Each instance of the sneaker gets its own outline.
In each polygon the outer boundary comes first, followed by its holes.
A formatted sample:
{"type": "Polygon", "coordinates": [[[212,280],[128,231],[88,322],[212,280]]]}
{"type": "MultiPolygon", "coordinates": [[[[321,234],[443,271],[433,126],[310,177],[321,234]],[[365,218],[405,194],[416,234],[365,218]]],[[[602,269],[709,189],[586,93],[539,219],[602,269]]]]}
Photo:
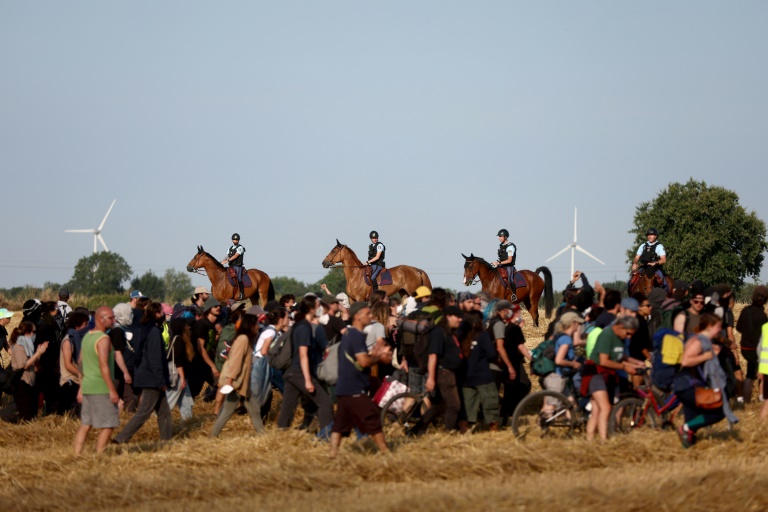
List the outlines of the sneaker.
{"type": "Polygon", "coordinates": [[[695,436],[693,432],[689,430],[685,431],[684,427],[680,426],[677,430],[678,435],[681,441],[682,446],[687,449],[695,444],[695,436]]]}

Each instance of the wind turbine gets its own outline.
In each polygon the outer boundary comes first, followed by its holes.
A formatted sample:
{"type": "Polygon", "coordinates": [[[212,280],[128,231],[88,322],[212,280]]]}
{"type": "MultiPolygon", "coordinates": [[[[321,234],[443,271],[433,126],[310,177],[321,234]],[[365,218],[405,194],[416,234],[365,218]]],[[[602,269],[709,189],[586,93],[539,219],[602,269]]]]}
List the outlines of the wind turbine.
{"type": "Polygon", "coordinates": [[[76,233],[92,233],[94,237],[93,245],[94,253],[97,253],[97,241],[101,243],[105,252],[109,252],[108,248],[101,234],[102,229],[110,213],[116,202],[116,199],[114,199],[102,221],[97,229],[87,229],[69,230],[65,230],[65,232],[76,233]]]}
{"type": "Polygon", "coordinates": [[[593,255],[588,252],[577,244],[577,209],[574,207],[574,237],[573,242],[557,253],[545,261],[548,262],[554,259],[564,253],[569,249],[571,250],[571,275],[572,277],[575,271],[574,260],[575,250],[579,251],[583,253],[603,265],[605,265],[605,263],[593,255]]]}

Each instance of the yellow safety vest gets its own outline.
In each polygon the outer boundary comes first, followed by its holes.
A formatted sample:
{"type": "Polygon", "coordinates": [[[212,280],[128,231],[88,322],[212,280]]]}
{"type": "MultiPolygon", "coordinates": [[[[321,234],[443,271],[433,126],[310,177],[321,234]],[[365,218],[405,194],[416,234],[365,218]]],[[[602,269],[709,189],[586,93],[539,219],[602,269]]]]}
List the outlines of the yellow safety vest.
{"type": "Polygon", "coordinates": [[[768,375],[768,323],[764,323],[762,327],[762,332],[760,344],[759,361],[759,373],[764,375],[768,375]]]}

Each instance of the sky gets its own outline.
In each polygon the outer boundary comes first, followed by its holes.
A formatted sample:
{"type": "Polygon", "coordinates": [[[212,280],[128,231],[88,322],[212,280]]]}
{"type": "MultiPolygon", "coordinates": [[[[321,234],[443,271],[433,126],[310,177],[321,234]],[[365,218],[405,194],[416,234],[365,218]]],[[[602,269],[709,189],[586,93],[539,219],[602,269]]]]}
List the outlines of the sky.
{"type": "MultiPolygon", "coordinates": [[[[768,221],[767,181],[768,133],[767,2],[451,1],[110,2],[0,1],[0,169],[5,220],[0,248],[0,288],[68,281],[77,260],[92,253],[92,235],[63,231],[97,227],[113,199],[117,200],[102,232],[109,249],[123,256],[136,274],[184,269],[199,245],[223,259],[234,231],[242,235],[246,266],[312,283],[326,274],[320,263],[339,239],[365,257],[370,230],[378,230],[387,248],[387,265],[409,264],[426,269],[434,285],[462,290],[463,252],[495,259],[498,229],[507,227],[518,250],[518,269],[535,269],[572,241],[574,208],[578,208],[578,244],[605,262],[605,267],[577,252],[576,267],[598,282],[626,279],[635,208],[673,183],[694,179],[735,191],[745,209],[768,221]]],[[[548,263],[558,290],[567,284],[571,258],[568,253],[548,263]]],[[[193,275],[193,284],[207,284],[205,278],[193,275]]]]}

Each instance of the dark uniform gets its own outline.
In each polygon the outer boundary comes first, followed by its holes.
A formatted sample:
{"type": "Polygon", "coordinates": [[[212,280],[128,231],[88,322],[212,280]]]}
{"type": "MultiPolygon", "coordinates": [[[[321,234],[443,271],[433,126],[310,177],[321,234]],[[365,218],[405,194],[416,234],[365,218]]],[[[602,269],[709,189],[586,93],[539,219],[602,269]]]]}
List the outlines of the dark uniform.
{"type": "Polygon", "coordinates": [[[367,262],[372,260],[380,251],[381,253],[380,258],[374,262],[370,264],[372,270],[371,277],[371,284],[374,291],[378,289],[376,279],[385,267],[385,255],[386,249],[383,243],[378,241],[378,233],[374,231],[369,235],[371,239],[375,238],[378,242],[369,244],[367,262]]]}
{"type": "Polygon", "coordinates": [[[499,265],[506,268],[508,273],[508,279],[510,287],[512,291],[512,301],[516,300],[516,286],[514,282],[514,278],[516,257],[516,247],[512,242],[508,241],[505,243],[501,243],[499,247],[497,257],[500,262],[508,259],[510,250],[513,254],[511,263],[504,265],[499,265]]]}
{"type": "MultiPolygon", "coordinates": [[[[244,296],[244,288],[242,279],[244,267],[244,258],[245,248],[238,243],[237,245],[233,244],[228,250],[227,258],[228,260],[238,253],[238,257],[230,261],[229,262],[229,267],[235,269],[237,277],[237,283],[239,291],[238,300],[243,300],[244,296]]],[[[237,240],[239,243],[240,237],[236,232],[232,237],[233,240],[237,240]]]]}

